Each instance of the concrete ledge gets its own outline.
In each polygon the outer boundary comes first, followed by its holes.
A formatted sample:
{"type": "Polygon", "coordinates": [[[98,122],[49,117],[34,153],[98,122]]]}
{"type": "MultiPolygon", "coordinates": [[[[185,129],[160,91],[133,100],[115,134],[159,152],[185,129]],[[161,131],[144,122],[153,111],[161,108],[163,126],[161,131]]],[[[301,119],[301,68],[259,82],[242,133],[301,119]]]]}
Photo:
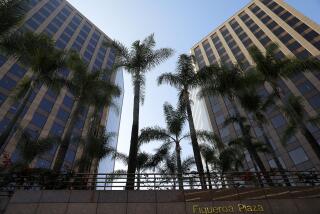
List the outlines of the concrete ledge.
{"type": "Polygon", "coordinates": [[[43,190],[42,193],[42,195],[40,199],[40,203],[68,203],[69,201],[70,195],[70,191],[68,190],[43,190]]]}

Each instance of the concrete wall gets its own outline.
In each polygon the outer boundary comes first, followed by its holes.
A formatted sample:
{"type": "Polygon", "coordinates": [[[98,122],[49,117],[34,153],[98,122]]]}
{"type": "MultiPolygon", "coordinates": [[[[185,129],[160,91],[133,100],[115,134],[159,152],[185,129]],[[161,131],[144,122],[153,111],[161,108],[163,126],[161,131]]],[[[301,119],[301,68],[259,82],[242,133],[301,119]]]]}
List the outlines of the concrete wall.
{"type": "Polygon", "coordinates": [[[313,214],[320,213],[320,187],[314,188],[276,188],[254,189],[256,188],[214,190],[200,191],[143,191],[102,191],[62,190],[53,191],[49,190],[41,191],[18,191],[13,195],[5,212],[7,214],[58,214],[62,213],[73,214],[140,214],[169,214],[214,213],[241,213],[296,214],[300,213],[309,214],[313,214]]]}

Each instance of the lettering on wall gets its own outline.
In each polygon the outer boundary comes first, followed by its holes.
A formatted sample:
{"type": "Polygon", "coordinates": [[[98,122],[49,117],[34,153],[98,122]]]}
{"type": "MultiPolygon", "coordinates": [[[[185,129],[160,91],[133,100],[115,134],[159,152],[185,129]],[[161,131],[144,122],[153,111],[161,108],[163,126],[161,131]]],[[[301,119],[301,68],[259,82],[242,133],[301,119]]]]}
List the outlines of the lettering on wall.
{"type": "Polygon", "coordinates": [[[264,207],[260,204],[255,205],[237,204],[238,205],[216,206],[206,207],[202,207],[198,205],[193,205],[193,210],[192,210],[194,214],[207,214],[226,213],[233,213],[237,211],[238,212],[248,213],[253,212],[264,212],[264,207]]]}

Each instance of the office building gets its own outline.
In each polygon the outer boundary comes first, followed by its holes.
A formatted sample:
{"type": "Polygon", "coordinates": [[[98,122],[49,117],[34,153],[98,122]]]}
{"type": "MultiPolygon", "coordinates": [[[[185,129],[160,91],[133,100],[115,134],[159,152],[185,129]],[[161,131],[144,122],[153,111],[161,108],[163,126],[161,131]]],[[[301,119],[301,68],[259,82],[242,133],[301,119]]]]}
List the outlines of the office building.
{"type": "MultiPolygon", "coordinates": [[[[250,47],[255,46],[264,51],[266,46],[273,42],[279,45],[279,51],[276,55],[280,58],[284,56],[294,56],[300,58],[304,58],[312,56],[316,57],[320,56],[320,26],[302,14],[282,0],[253,0],[247,5],[195,45],[191,50],[196,59],[196,69],[212,64],[220,62],[229,63],[239,62],[247,69],[253,62],[248,51],[250,47]]],[[[284,168],[292,170],[305,170],[320,169],[320,164],[319,160],[302,134],[298,133],[284,146],[280,143],[280,139],[286,127],[287,122],[285,117],[275,108],[268,110],[267,115],[270,123],[266,125],[267,134],[278,157],[284,168]]],[[[303,97],[306,113],[310,117],[318,114],[320,109],[320,73],[310,73],[300,74],[288,79],[279,79],[279,85],[282,93],[287,96],[291,93],[297,96],[303,97]]],[[[223,127],[224,119],[233,114],[233,110],[230,103],[225,97],[218,96],[214,97],[206,97],[205,104],[211,127],[221,138],[225,143],[241,135],[240,127],[236,124],[223,127]]],[[[249,121],[252,128],[252,135],[263,142],[262,133],[249,115],[249,121]]],[[[276,168],[275,162],[269,154],[261,154],[264,163],[271,168],[276,168]]],[[[308,123],[308,128],[316,139],[320,139],[320,129],[308,123]]],[[[253,164],[247,152],[246,154],[245,169],[250,170],[254,169],[253,164]]],[[[261,86],[258,92],[261,96],[266,96],[271,92],[269,87],[261,86]]],[[[308,4],[308,0],[304,3],[308,4]]]]}
{"type": "MultiPolygon", "coordinates": [[[[85,17],[65,0],[31,0],[28,4],[28,11],[20,28],[22,30],[28,30],[37,33],[43,33],[49,36],[55,40],[57,49],[77,51],[88,65],[90,70],[95,70],[109,68],[113,65],[115,58],[115,52],[102,44],[111,39],[85,17]]],[[[74,106],[74,100],[72,94],[67,89],[62,89],[59,94],[40,85],[34,92],[25,109],[23,115],[19,121],[20,127],[28,131],[33,139],[43,138],[49,136],[61,137],[64,133],[68,124],[70,114],[74,106]]],[[[10,94],[17,84],[24,76],[28,74],[28,69],[14,60],[6,58],[0,54],[0,132],[3,132],[16,110],[18,103],[14,103],[9,98],[10,94]]],[[[83,152],[78,140],[73,140],[68,150],[63,167],[65,169],[74,169],[76,161],[80,158],[83,152]]],[[[86,108],[81,111],[81,116],[77,122],[73,134],[74,139],[85,136],[88,131],[89,122],[89,117],[94,109],[86,108]]],[[[17,161],[20,157],[17,151],[17,143],[20,138],[19,132],[14,132],[6,143],[2,150],[10,155],[13,162],[17,161]]],[[[57,145],[50,152],[37,158],[32,164],[33,167],[51,168],[53,164],[57,150],[57,145]]],[[[110,109],[106,107],[101,114],[101,125],[110,126],[119,124],[120,117],[117,118],[112,116],[110,109]]],[[[65,69],[62,74],[67,77],[70,71],[65,69]]],[[[119,82],[123,81],[121,72],[119,72],[120,78],[119,82]]],[[[122,102],[119,103],[120,115],[122,102]]],[[[118,86],[124,87],[123,83],[118,86]]],[[[116,146],[116,141],[112,143],[116,146]]]]}

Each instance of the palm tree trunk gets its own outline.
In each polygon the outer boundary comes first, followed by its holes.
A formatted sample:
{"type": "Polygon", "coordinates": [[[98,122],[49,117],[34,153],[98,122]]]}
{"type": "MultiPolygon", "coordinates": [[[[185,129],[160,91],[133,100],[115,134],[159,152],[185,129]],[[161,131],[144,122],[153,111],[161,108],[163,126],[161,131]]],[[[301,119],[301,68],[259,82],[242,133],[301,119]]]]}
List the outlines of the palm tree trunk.
{"type": "Polygon", "coordinates": [[[179,190],[183,190],[183,185],[182,170],[181,157],[181,153],[180,155],[181,151],[180,147],[177,143],[176,147],[177,163],[178,179],[179,186],[179,190]]]}
{"type": "Polygon", "coordinates": [[[266,134],[266,132],[263,125],[259,122],[257,122],[258,126],[262,131],[265,142],[268,146],[270,150],[272,156],[278,169],[279,170],[282,177],[286,184],[286,186],[291,186],[290,182],[287,176],[284,171],[284,168],[283,168],[281,163],[275,152],[269,139],[266,134]]]}
{"type": "Polygon", "coordinates": [[[58,172],[61,170],[70,142],[73,130],[77,121],[79,113],[80,113],[81,106],[79,101],[76,101],[74,110],[71,114],[70,118],[71,118],[70,122],[68,126],[65,134],[63,138],[60,146],[58,150],[57,156],[55,162],[54,161],[53,171],[58,172]]]}
{"type": "Polygon", "coordinates": [[[133,121],[131,135],[130,147],[129,156],[128,168],[127,172],[128,174],[126,186],[126,190],[134,190],[134,186],[135,176],[137,156],[138,144],[139,123],[139,117],[140,97],[140,82],[136,82],[134,86],[134,100],[133,117],[133,121]]]}
{"type": "Polygon", "coordinates": [[[191,137],[192,144],[194,155],[195,160],[197,168],[198,174],[199,172],[200,181],[202,189],[206,189],[206,184],[205,179],[203,166],[201,157],[199,145],[197,141],[196,131],[195,129],[192,112],[190,103],[189,94],[187,94],[186,100],[187,100],[186,104],[188,120],[191,137]]]}
{"type": "MultiPolygon", "coordinates": [[[[4,148],[3,148],[11,133],[13,129],[21,115],[23,111],[27,104],[27,103],[31,96],[32,95],[33,87],[30,87],[27,91],[22,101],[13,117],[8,125],[0,137],[0,143],[1,153],[4,148]]],[[[33,83],[30,84],[33,85],[33,83]]]]}
{"type": "Polygon", "coordinates": [[[206,162],[205,160],[206,168],[207,177],[209,185],[209,189],[212,189],[212,184],[211,179],[210,172],[208,164],[207,160],[206,162]]]}
{"type": "Polygon", "coordinates": [[[245,128],[245,126],[241,119],[241,116],[235,103],[234,99],[230,99],[231,104],[235,112],[236,117],[242,133],[246,146],[247,149],[250,155],[254,161],[255,161],[259,168],[262,172],[267,182],[270,186],[274,186],[273,185],[272,181],[270,177],[266,172],[266,169],[262,161],[252,143],[251,138],[251,137],[248,132],[245,128]]]}
{"type": "Polygon", "coordinates": [[[304,136],[305,137],[312,148],[315,154],[317,155],[318,159],[320,159],[320,146],[319,144],[312,134],[304,124],[302,124],[300,129],[301,129],[302,132],[304,136]]]}

